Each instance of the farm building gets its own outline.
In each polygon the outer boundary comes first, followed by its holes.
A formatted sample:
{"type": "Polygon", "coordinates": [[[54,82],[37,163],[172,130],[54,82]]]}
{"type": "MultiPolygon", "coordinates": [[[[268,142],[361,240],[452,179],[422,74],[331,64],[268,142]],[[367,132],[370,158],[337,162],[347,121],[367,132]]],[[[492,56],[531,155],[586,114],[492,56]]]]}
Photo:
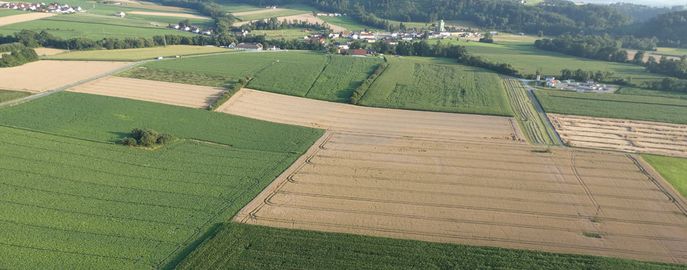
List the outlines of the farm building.
{"type": "Polygon", "coordinates": [[[252,50],[259,51],[263,50],[263,45],[259,43],[239,43],[236,47],[237,49],[248,50],[252,50]]]}

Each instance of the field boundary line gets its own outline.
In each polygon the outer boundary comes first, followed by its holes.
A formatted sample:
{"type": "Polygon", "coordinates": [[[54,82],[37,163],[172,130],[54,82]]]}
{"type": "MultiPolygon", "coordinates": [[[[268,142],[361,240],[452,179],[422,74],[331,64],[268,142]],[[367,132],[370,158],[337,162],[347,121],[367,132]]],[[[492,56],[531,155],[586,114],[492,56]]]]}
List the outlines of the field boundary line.
{"type": "Polygon", "coordinates": [[[546,127],[547,129],[547,133],[551,133],[549,135],[553,139],[555,144],[562,146],[567,146],[563,141],[555,128],[548,117],[546,112],[541,104],[540,100],[538,98],[535,94],[533,88],[528,85],[523,81],[520,82],[526,87],[528,92],[527,94],[535,108],[536,111],[539,115],[539,117],[546,127]]]}
{"type": "Polygon", "coordinates": [[[683,215],[687,216],[687,203],[683,197],[676,191],[672,185],[671,185],[656,171],[641,158],[631,154],[626,154],[627,157],[638,167],[641,172],[647,176],[652,183],[656,185],[663,194],[672,202],[673,202],[683,215]]]}
{"type": "Polygon", "coordinates": [[[317,83],[320,78],[324,73],[331,63],[332,59],[332,57],[331,55],[327,55],[327,59],[321,71],[320,71],[318,75],[310,86],[306,92],[303,96],[303,97],[307,97],[317,83]]]}

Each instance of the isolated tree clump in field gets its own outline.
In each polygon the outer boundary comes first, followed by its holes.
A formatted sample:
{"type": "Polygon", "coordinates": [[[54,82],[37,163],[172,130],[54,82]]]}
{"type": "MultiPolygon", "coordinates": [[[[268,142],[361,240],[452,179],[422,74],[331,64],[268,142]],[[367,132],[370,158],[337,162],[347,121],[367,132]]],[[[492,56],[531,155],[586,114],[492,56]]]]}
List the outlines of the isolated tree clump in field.
{"type": "Polygon", "coordinates": [[[168,134],[160,133],[154,130],[150,129],[142,129],[136,128],[131,131],[130,136],[123,138],[120,142],[120,144],[130,146],[147,147],[151,147],[163,145],[167,144],[173,141],[174,137],[168,134]]]}

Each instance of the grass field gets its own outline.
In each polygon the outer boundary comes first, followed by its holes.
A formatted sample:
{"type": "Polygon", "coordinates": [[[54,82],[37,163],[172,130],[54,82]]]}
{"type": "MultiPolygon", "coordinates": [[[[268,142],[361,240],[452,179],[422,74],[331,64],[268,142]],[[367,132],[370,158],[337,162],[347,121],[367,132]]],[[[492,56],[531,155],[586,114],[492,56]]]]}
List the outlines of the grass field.
{"type": "Polygon", "coordinates": [[[78,37],[98,40],[103,38],[150,37],[157,35],[163,35],[167,34],[174,35],[192,36],[196,34],[166,28],[167,23],[158,23],[140,19],[134,19],[128,18],[124,19],[115,17],[110,15],[99,15],[84,13],[83,14],[61,15],[43,19],[4,26],[0,28],[0,34],[5,35],[10,35],[25,29],[39,32],[44,30],[56,36],[64,38],[74,38],[78,37]]]}
{"type": "Polygon", "coordinates": [[[615,92],[617,93],[615,94],[626,95],[642,96],[659,97],[674,98],[683,99],[687,99],[687,93],[673,92],[654,90],[642,89],[638,88],[624,87],[615,92]]]}
{"type": "Polygon", "coordinates": [[[288,40],[297,39],[302,39],[310,34],[310,31],[303,29],[284,29],[280,30],[256,30],[252,31],[252,34],[257,35],[265,35],[267,39],[284,39],[288,40]]]}
{"type": "Polygon", "coordinates": [[[16,10],[4,9],[0,9],[0,17],[15,15],[22,14],[26,12],[16,10]]]}
{"type": "Polygon", "coordinates": [[[648,263],[619,259],[587,256],[559,254],[519,250],[443,244],[329,233],[282,229],[236,224],[224,224],[217,234],[188,257],[179,265],[179,269],[619,269],[684,269],[680,266],[655,263],[648,263]]]}
{"type": "Polygon", "coordinates": [[[565,114],[622,119],[653,121],[682,124],[687,124],[687,100],[671,98],[651,96],[583,93],[553,90],[536,90],[536,95],[547,113],[552,113],[565,114]]]}
{"type": "Polygon", "coordinates": [[[680,56],[687,55],[687,49],[685,48],[674,48],[660,47],[657,49],[657,53],[662,54],[669,55],[680,56]]]}
{"type": "Polygon", "coordinates": [[[128,269],[158,268],[174,261],[181,256],[215,224],[229,218],[295,160],[321,133],[317,130],[280,125],[207,111],[113,98],[70,93],[60,93],[18,106],[0,109],[0,186],[2,211],[0,215],[0,267],[13,269],[66,268],[101,269],[105,268],[128,269]],[[181,139],[174,143],[153,151],[111,144],[134,127],[147,127],[171,134],[181,139]]]}
{"type": "Polygon", "coordinates": [[[284,5],[278,6],[278,9],[271,10],[267,10],[262,7],[254,10],[249,10],[238,12],[235,11],[233,12],[236,17],[243,21],[248,21],[257,20],[275,17],[280,17],[296,15],[300,14],[311,13],[315,8],[306,5],[294,4],[290,5],[284,5]],[[258,12],[263,11],[265,12],[258,12]]]}
{"type": "MultiPolygon", "coordinates": [[[[541,50],[534,48],[531,42],[526,42],[520,41],[514,36],[507,36],[508,41],[495,44],[491,44],[451,40],[442,40],[442,42],[447,42],[466,46],[469,52],[474,55],[483,57],[491,61],[510,64],[517,69],[523,74],[535,74],[538,70],[547,75],[560,76],[561,70],[566,69],[581,69],[591,71],[609,71],[614,73],[613,77],[620,78],[632,78],[633,82],[637,83],[662,79],[663,76],[647,72],[644,67],[636,65],[593,60],[569,56],[563,54],[541,50]]],[[[521,38],[526,41],[532,38],[526,36],[521,38]]]]}
{"type": "Polygon", "coordinates": [[[358,86],[382,60],[375,58],[358,58],[329,55],[307,52],[280,52],[278,53],[242,53],[194,57],[175,60],[148,63],[141,68],[126,72],[120,75],[129,77],[213,86],[220,86],[245,77],[253,78],[247,86],[261,90],[332,101],[347,102],[351,94],[358,86]]]}
{"type": "Polygon", "coordinates": [[[505,88],[515,117],[528,140],[531,144],[551,145],[560,143],[555,138],[555,132],[550,128],[548,128],[541,116],[540,112],[536,109],[531,99],[528,91],[521,82],[515,79],[505,78],[504,81],[505,88]]]}
{"type": "Polygon", "coordinates": [[[0,90],[0,103],[24,97],[30,95],[31,94],[26,92],[12,91],[4,90],[0,90]]]}
{"type": "Polygon", "coordinates": [[[687,198],[687,159],[683,158],[670,157],[653,155],[642,155],[642,158],[646,161],[651,164],[651,166],[659,172],[663,178],[669,182],[684,198],[687,198]]]}
{"type": "Polygon", "coordinates": [[[178,45],[162,47],[112,50],[101,50],[75,51],[48,57],[44,59],[61,60],[99,60],[122,61],[136,61],[140,60],[153,59],[159,56],[168,57],[192,55],[225,52],[229,52],[232,50],[211,46],[200,46],[178,45]]]}
{"type": "Polygon", "coordinates": [[[389,66],[373,84],[359,103],[366,106],[454,112],[511,116],[512,114],[501,79],[493,73],[479,69],[455,64],[446,59],[422,58],[406,57],[402,58],[389,58],[389,66]]]}

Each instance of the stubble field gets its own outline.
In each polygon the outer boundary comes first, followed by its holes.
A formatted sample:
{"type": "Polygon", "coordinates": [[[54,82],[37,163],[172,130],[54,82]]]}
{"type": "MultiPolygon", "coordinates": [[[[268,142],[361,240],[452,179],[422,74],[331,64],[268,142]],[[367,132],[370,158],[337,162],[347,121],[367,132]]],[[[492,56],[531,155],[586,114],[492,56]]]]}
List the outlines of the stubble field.
{"type": "Polygon", "coordinates": [[[71,84],[126,67],[130,63],[120,62],[110,62],[70,61],[59,61],[43,60],[16,67],[6,68],[0,74],[0,89],[33,92],[42,92],[71,84]]]}
{"type": "Polygon", "coordinates": [[[570,146],[616,150],[629,152],[650,153],[663,155],[687,157],[687,126],[683,125],[641,121],[589,117],[553,114],[548,114],[555,128],[565,142],[570,146]]]}

